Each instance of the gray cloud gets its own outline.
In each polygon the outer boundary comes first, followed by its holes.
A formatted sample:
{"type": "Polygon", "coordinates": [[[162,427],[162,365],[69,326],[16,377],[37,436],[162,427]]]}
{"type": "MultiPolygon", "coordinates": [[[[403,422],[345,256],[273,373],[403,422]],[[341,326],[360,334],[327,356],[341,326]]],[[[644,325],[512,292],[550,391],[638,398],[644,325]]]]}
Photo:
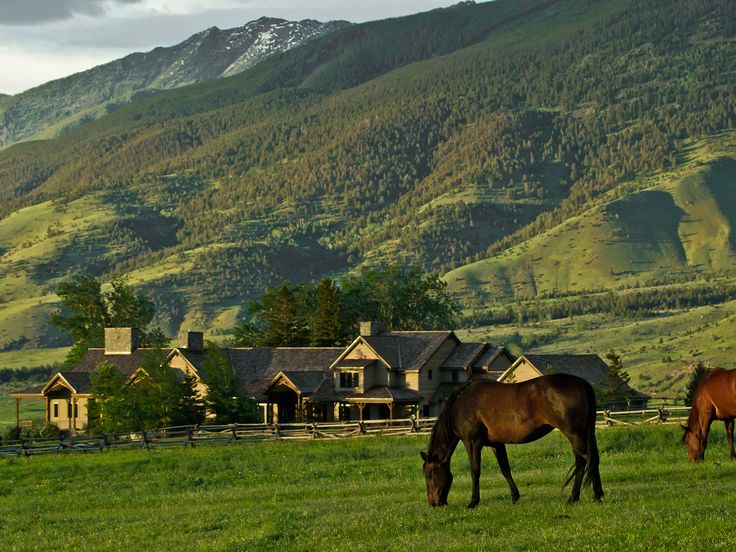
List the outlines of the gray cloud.
{"type": "Polygon", "coordinates": [[[104,15],[111,4],[129,4],[138,3],[142,0],[0,0],[0,25],[33,25],[73,18],[76,15],[99,16],[104,15]]]}

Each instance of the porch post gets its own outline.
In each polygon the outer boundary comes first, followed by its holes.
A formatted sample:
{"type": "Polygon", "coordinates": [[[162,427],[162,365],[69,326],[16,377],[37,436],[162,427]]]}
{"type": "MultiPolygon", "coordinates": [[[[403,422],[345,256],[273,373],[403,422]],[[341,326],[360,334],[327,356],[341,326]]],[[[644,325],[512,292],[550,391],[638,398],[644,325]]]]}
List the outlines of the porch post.
{"type": "Polygon", "coordinates": [[[363,421],[363,412],[365,405],[365,403],[357,403],[357,405],[359,409],[359,415],[360,421],[363,421]]]}
{"type": "Polygon", "coordinates": [[[20,422],[19,414],[21,398],[16,397],[15,402],[16,400],[16,427],[20,427],[20,425],[19,420],[20,422]]]}
{"type": "Polygon", "coordinates": [[[50,397],[46,396],[44,397],[45,401],[45,423],[48,424],[50,423],[50,413],[49,409],[50,407],[49,398],[50,397]]]}
{"type": "Polygon", "coordinates": [[[389,411],[389,419],[393,420],[393,402],[389,402],[391,403],[388,403],[389,411]]]}
{"type": "Polygon", "coordinates": [[[69,424],[73,424],[73,430],[75,433],[77,429],[78,409],[78,399],[73,397],[72,400],[72,407],[71,412],[72,420],[69,424]]]}

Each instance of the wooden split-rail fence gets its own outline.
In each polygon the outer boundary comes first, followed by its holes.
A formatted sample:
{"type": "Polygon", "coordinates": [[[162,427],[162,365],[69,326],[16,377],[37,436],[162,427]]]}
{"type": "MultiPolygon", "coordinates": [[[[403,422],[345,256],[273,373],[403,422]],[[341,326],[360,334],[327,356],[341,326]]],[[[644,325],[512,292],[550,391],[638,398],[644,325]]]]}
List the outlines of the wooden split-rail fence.
{"type": "MultiPolygon", "coordinates": [[[[287,441],[321,439],[332,440],[371,435],[400,435],[429,433],[437,418],[411,418],[407,419],[324,423],[306,422],[275,424],[244,424],[185,426],[161,428],[157,430],[97,435],[62,435],[57,438],[30,437],[3,443],[0,447],[0,457],[73,452],[96,452],[115,449],[141,448],[146,449],[174,446],[186,446],[193,447],[206,444],[258,443],[272,441],[287,441]]],[[[597,427],[601,428],[619,425],[632,425],[677,423],[687,419],[689,406],[661,406],[653,409],[626,411],[616,411],[602,410],[598,412],[597,427]]]]}

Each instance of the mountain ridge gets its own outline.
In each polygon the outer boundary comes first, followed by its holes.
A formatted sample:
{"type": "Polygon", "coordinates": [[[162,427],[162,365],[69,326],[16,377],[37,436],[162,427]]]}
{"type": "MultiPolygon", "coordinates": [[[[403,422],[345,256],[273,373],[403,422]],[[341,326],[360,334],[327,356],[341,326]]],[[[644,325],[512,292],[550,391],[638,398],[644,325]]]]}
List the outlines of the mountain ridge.
{"type": "Polygon", "coordinates": [[[262,17],[244,25],[224,30],[214,27],[196,33],[180,43],[166,47],[158,47],[146,52],[136,52],[81,72],[48,82],[12,97],[5,97],[0,105],[0,147],[36,136],[43,138],[53,137],[77,125],[99,117],[142,95],[236,74],[245,70],[272,55],[278,54],[323,34],[351,24],[345,21],[333,21],[322,23],[315,20],[288,21],[280,18],[262,17]]]}

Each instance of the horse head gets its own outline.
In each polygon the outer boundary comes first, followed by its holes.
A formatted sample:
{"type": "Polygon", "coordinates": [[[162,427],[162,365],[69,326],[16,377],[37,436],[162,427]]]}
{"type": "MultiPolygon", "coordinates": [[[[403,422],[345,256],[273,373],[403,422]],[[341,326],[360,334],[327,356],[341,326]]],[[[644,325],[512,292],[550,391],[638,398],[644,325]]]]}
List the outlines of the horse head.
{"type": "Polygon", "coordinates": [[[433,507],[438,506],[443,506],[447,504],[447,499],[453,479],[450,469],[449,461],[441,461],[441,459],[433,457],[422,451],[420,455],[424,462],[423,467],[427,489],[427,496],[429,505],[433,507]]]}
{"type": "Polygon", "coordinates": [[[705,447],[701,436],[698,431],[692,429],[687,425],[680,425],[684,431],[681,441],[681,443],[687,445],[689,461],[699,461],[704,459],[705,447]]]}

